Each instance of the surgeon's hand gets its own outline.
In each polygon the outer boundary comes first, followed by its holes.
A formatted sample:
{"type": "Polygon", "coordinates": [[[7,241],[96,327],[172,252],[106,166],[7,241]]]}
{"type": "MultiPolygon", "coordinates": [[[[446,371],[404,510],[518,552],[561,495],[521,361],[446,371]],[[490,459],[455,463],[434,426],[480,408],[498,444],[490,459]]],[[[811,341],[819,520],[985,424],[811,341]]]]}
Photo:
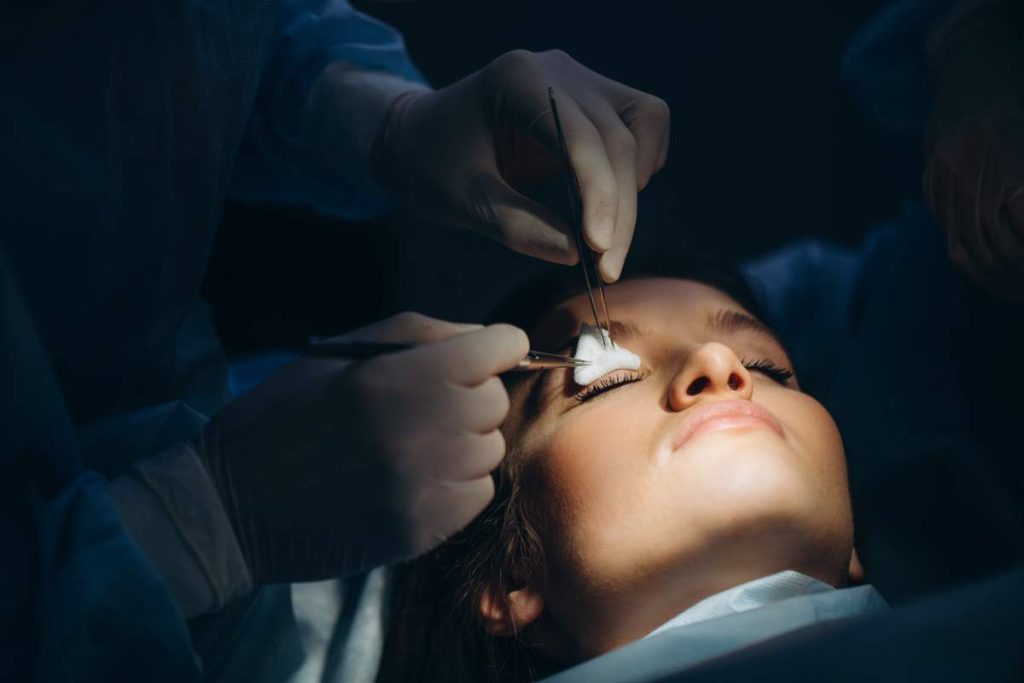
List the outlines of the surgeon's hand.
{"type": "Polygon", "coordinates": [[[417,348],[356,363],[330,359],[301,359],[220,412],[202,434],[198,449],[219,492],[256,584],[319,579],[353,573],[378,564],[409,558],[429,550],[470,522],[494,496],[489,472],[498,466],[506,448],[498,428],[508,411],[508,395],[496,375],[513,367],[529,350],[525,333],[506,324],[486,327],[453,324],[415,314],[403,314],[345,337],[421,343],[417,348]]]}
{"type": "Polygon", "coordinates": [[[618,278],[631,243],[637,212],[637,193],[666,162],[669,134],[669,111],[664,101],[591,72],[560,50],[538,53],[519,50],[503,55],[483,69],[446,88],[431,92],[412,92],[397,98],[376,135],[373,164],[379,183],[419,214],[432,220],[474,229],[522,253],[558,263],[573,263],[578,258],[570,229],[556,212],[520,193],[518,187],[562,172],[555,126],[550,111],[548,87],[553,87],[571,161],[581,187],[585,240],[597,253],[601,275],[609,282],[618,278]]]}
{"type": "Polygon", "coordinates": [[[1024,301],[1024,39],[1019,29],[1024,23],[1024,11],[1010,3],[993,2],[983,11],[951,18],[951,25],[943,27],[943,35],[933,38],[931,49],[936,101],[928,126],[925,196],[946,235],[950,259],[988,292],[1005,300],[1024,301]]]}

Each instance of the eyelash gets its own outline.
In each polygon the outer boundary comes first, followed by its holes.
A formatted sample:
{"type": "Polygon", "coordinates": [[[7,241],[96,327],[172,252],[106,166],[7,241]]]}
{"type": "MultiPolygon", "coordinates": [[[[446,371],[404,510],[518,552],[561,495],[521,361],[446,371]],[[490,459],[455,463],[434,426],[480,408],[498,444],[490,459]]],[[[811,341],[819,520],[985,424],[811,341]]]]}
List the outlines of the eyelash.
{"type": "Polygon", "coordinates": [[[784,385],[795,376],[793,371],[787,369],[779,366],[765,359],[754,361],[743,361],[743,365],[748,371],[761,373],[779,384],[784,385]]]}
{"type": "MultiPolygon", "coordinates": [[[[604,378],[592,383],[575,395],[576,402],[582,403],[618,387],[637,382],[643,379],[643,376],[639,375],[621,375],[604,378]]],[[[766,359],[754,361],[743,361],[743,365],[748,371],[760,373],[781,385],[785,385],[795,375],[792,371],[774,364],[766,359]]]]}
{"type": "Polygon", "coordinates": [[[618,387],[640,381],[643,377],[639,374],[635,375],[619,375],[603,378],[589,385],[576,394],[575,399],[581,403],[588,401],[598,395],[606,392],[618,387]]]}

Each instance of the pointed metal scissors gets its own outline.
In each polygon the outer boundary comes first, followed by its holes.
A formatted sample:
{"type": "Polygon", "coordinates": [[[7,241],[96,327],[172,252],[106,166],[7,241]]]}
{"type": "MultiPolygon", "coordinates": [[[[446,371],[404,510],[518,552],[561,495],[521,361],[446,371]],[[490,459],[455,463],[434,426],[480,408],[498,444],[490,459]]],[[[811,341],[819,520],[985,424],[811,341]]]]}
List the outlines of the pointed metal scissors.
{"type": "Polygon", "coordinates": [[[601,335],[602,346],[607,349],[612,345],[610,321],[603,282],[597,270],[593,252],[586,243],[583,230],[581,193],[577,176],[572,166],[563,129],[554,96],[554,87],[548,86],[548,94],[561,154],[561,159],[565,173],[571,216],[571,222],[595,327],[602,329],[607,333],[601,335]],[[602,324],[599,310],[603,314],[604,324],[602,324]]]}

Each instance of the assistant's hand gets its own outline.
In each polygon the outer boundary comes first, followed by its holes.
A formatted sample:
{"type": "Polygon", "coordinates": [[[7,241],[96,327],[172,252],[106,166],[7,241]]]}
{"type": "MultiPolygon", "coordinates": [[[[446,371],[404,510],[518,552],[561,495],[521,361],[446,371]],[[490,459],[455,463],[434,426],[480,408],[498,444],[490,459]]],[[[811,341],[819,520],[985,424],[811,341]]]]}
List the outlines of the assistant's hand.
{"type": "Polygon", "coordinates": [[[1019,7],[1012,10],[1009,4],[991,3],[991,9],[963,18],[946,28],[944,40],[933,39],[932,56],[936,101],[929,121],[924,189],[927,200],[946,235],[950,259],[989,292],[1005,300],[1024,301],[1024,38],[1011,27],[1024,25],[1024,14],[1019,7]]]}
{"type": "Polygon", "coordinates": [[[514,186],[560,171],[557,136],[550,110],[548,87],[553,86],[571,160],[581,187],[585,238],[597,253],[601,276],[610,281],[619,277],[635,228],[637,193],[664,164],[668,153],[669,111],[664,101],[591,72],[560,50],[536,53],[520,50],[504,54],[482,70],[444,89],[399,96],[377,134],[374,152],[374,169],[381,184],[419,213],[431,219],[477,230],[522,253],[558,263],[574,263],[577,256],[570,229],[553,210],[521,194],[514,186]]]}
{"type": "Polygon", "coordinates": [[[494,492],[489,472],[499,465],[506,448],[499,428],[508,410],[508,396],[497,374],[513,367],[529,350],[525,333],[506,324],[486,327],[457,325],[414,314],[402,314],[345,338],[419,342],[418,348],[357,363],[328,359],[301,359],[225,408],[204,430],[198,449],[218,490],[256,584],[319,579],[353,573],[378,564],[410,558],[432,548],[470,522],[490,501],[494,492]]]}

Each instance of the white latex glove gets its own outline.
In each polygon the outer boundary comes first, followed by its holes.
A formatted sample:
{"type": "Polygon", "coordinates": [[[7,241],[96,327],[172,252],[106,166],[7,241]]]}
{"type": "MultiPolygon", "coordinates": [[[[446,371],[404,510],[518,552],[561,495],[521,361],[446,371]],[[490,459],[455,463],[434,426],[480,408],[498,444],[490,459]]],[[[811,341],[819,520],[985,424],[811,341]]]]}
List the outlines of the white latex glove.
{"type": "Polygon", "coordinates": [[[417,348],[356,363],[322,358],[298,360],[228,406],[205,428],[197,448],[221,497],[256,585],[276,582],[313,580],[353,573],[375,565],[410,558],[431,549],[469,523],[494,497],[490,473],[500,462],[506,449],[499,427],[508,411],[508,396],[497,374],[515,366],[529,350],[525,333],[508,325],[479,326],[457,325],[415,314],[402,314],[344,338],[421,343],[417,348]]]}
{"type": "Polygon", "coordinates": [[[572,164],[581,186],[585,240],[599,254],[598,267],[605,281],[618,279],[632,239],[636,219],[637,193],[666,162],[669,133],[669,109],[662,100],[593,73],[559,50],[540,53],[518,50],[501,56],[485,68],[448,87],[436,91],[408,93],[397,97],[377,134],[372,161],[378,181],[414,211],[433,220],[476,230],[522,253],[555,262],[572,264],[578,257],[569,227],[555,212],[518,192],[523,183],[562,172],[556,131],[550,111],[548,87],[553,86],[572,164]]]}

